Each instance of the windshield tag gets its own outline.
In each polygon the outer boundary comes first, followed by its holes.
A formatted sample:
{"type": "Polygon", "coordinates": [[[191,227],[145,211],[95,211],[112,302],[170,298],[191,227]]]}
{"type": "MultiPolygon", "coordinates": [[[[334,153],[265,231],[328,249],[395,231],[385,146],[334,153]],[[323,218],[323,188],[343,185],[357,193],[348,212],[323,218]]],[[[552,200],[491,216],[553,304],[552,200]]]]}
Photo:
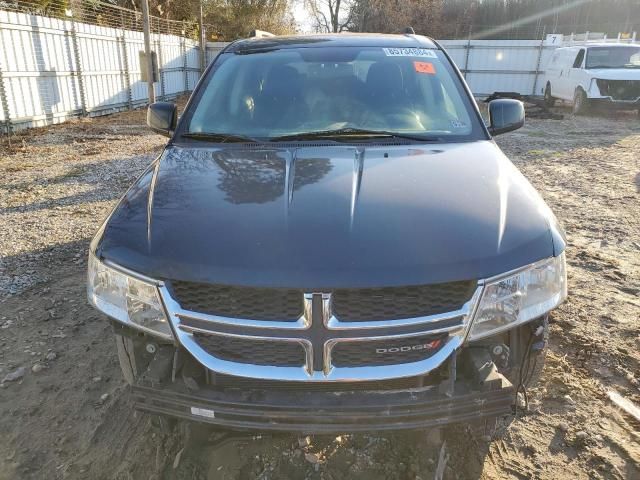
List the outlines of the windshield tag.
{"type": "Polygon", "coordinates": [[[433,50],[420,48],[382,48],[386,56],[418,57],[438,58],[433,50]]]}
{"type": "Polygon", "coordinates": [[[433,75],[436,74],[435,69],[433,64],[429,62],[414,61],[414,67],[416,72],[421,73],[433,75]]]}

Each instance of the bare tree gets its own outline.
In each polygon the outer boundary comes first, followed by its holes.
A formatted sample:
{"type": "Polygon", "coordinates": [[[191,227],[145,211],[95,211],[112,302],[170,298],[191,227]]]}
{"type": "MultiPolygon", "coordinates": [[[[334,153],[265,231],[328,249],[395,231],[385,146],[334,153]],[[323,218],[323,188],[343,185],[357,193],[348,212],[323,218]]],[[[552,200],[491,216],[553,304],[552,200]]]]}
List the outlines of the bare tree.
{"type": "Polygon", "coordinates": [[[305,6],[311,15],[314,23],[314,29],[318,32],[338,33],[349,29],[353,22],[353,6],[354,2],[351,0],[304,0],[305,6]]]}
{"type": "Polygon", "coordinates": [[[399,33],[409,26],[413,27],[418,34],[435,36],[440,35],[443,0],[356,0],[352,9],[353,23],[353,29],[360,31],[388,33],[399,33]]]}

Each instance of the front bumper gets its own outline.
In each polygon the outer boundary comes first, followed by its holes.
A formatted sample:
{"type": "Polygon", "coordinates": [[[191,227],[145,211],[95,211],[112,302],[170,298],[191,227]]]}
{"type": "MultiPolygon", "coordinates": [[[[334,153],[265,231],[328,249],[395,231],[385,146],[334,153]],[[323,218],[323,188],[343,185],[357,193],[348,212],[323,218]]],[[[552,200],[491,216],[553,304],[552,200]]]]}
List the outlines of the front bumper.
{"type": "Polygon", "coordinates": [[[377,382],[297,382],[261,381],[237,377],[220,376],[201,367],[185,351],[178,352],[167,346],[158,349],[143,372],[133,381],[132,389],[135,408],[142,411],[212,424],[227,428],[245,430],[301,432],[305,434],[414,429],[429,427],[437,427],[460,422],[472,422],[484,418],[511,414],[515,388],[504,375],[499,372],[486,348],[468,348],[451,356],[439,370],[426,376],[377,382]]]}
{"type": "Polygon", "coordinates": [[[514,393],[511,384],[502,377],[489,382],[483,390],[473,390],[465,383],[457,382],[451,395],[441,392],[437,386],[401,391],[315,392],[286,392],[251,390],[218,390],[209,388],[194,392],[174,384],[161,389],[143,385],[133,385],[133,394],[136,408],[143,411],[212,424],[232,429],[285,431],[309,434],[415,429],[429,427],[437,427],[459,422],[470,422],[484,418],[511,414],[514,393]]]}

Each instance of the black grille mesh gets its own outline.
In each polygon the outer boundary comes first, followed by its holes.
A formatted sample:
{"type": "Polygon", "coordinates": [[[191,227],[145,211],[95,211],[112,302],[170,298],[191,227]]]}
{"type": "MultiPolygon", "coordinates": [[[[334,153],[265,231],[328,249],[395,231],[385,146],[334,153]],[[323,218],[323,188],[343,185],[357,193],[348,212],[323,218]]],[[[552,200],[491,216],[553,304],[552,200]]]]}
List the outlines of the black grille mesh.
{"type": "Polygon", "coordinates": [[[604,80],[598,79],[597,83],[602,95],[612,96],[613,99],[618,100],[636,100],[640,95],[640,81],[636,80],[604,80]]]}
{"type": "Polygon", "coordinates": [[[402,319],[418,317],[450,312],[461,308],[471,297],[476,287],[476,281],[461,281],[429,285],[401,287],[358,289],[341,289],[334,292],[332,299],[334,313],[341,321],[366,321],[402,319]]]}
{"type": "Polygon", "coordinates": [[[437,352],[445,343],[445,337],[424,336],[400,339],[390,339],[371,341],[337,343],[332,350],[332,364],[337,367],[379,366],[400,364],[420,361],[428,358],[437,352]],[[386,349],[386,352],[378,351],[378,349],[386,349]]]}
{"type": "Polygon", "coordinates": [[[441,380],[438,370],[426,376],[404,378],[376,381],[332,382],[306,382],[263,380],[230,376],[212,372],[213,383],[216,387],[249,390],[257,390],[280,391],[309,393],[314,392],[326,392],[375,391],[388,391],[418,388],[435,384],[441,380]]]}
{"type": "Polygon", "coordinates": [[[303,314],[303,292],[293,289],[283,289],[236,287],[191,282],[173,281],[171,285],[176,301],[185,309],[215,315],[236,318],[272,321],[297,321],[303,314]]]}
{"type": "Polygon", "coordinates": [[[270,340],[270,341],[239,338],[195,333],[194,338],[200,347],[215,357],[232,362],[260,365],[275,366],[305,366],[305,355],[304,348],[299,343],[270,340]]]}

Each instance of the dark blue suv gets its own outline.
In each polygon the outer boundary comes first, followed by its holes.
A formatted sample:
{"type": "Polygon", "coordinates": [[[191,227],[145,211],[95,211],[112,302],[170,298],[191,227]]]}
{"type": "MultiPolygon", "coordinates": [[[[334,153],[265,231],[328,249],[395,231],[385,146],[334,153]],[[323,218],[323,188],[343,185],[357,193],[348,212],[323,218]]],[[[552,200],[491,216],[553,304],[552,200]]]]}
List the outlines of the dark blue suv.
{"type": "Polygon", "coordinates": [[[165,149],[129,189],[94,238],[89,252],[88,295],[91,303],[112,320],[124,376],[132,386],[138,409],[236,428],[328,432],[432,427],[454,422],[484,422],[510,413],[516,392],[535,382],[544,360],[548,314],[566,298],[565,237],[556,220],[539,195],[495,144],[491,136],[513,130],[525,123],[522,103],[500,99],[490,103],[487,127],[462,76],[444,50],[435,41],[417,35],[332,35],[255,38],[229,44],[207,69],[178,122],[175,105],[155,102],[147,111],[150,128],[171,138],[165,149]]]}

